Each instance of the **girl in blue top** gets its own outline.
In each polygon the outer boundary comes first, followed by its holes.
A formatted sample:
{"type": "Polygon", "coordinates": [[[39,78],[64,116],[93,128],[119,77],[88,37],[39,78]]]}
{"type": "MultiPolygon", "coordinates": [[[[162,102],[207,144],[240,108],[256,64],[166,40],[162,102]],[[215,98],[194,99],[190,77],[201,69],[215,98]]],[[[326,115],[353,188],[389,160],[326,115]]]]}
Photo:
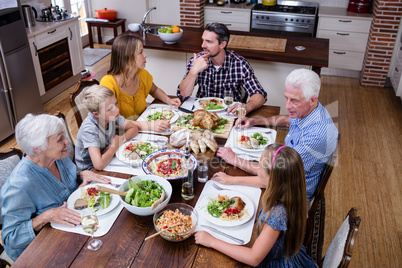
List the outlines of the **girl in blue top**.
{"type": "Polygon", "coordinates": [[[268,185],[262,197],[262,208],[258,215],[258,219],[255,226],[259,235],[252,247],[240,246],[227,243],[212,236],[203,230],[195,234],[195,242],[202,245],[213,248],[239,261],[249,265],[261,267],[317,267],[311,257],[307,255],[303,245],[302,246],[306,227],[307,211],[306,186],[304,169],[302,160],[297,152],[293,149],[289,147],[276,144],[268,145],[263,153],[260,160],[260,168],[258,171],[258,176],[261,182],[268,185]]]}

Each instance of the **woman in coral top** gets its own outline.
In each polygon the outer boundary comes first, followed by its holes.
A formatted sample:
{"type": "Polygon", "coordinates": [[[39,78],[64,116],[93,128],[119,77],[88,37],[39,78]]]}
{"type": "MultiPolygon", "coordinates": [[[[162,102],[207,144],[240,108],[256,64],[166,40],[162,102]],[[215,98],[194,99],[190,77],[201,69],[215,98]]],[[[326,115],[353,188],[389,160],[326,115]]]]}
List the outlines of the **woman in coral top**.
{"type": "MultiPolygon", "coordinates": [[[[120,114],[127,119],[134,120],[146,109],[146,99],[149,93],[153,97],[162,101],[173,107],[177,107],[181,104],[179,98],[171,98],[167,96],[165,92],[154,84],[152,75],[145,69],[147,55],[144,51],[143,47],[142,40],[136,36],[128,34],[117,37],[113,43],[111,55],[111,64],[106,76],[101,79],[100,84],[108,88],[113,91],[118,103],[120,114]]],[[[138,122],[141,129],[150,129],[163,132],[170,127],[168,123],[161,120],[153,122],[138,122]]]]}

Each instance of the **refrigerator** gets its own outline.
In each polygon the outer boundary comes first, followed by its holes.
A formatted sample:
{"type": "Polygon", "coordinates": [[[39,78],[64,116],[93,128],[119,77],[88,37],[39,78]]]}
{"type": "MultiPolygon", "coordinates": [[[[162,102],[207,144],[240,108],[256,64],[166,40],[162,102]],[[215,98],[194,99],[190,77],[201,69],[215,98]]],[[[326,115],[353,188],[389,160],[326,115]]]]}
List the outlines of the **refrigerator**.
{"type": "Polygon", "coordinates": [[[1,141],[13,134],[15,125],[28,113],[38,114],[43,112],[43,108],[41,100],[33,63],[24,22],[20,11],[19,0],[17,6],[0,10],[0,106],[0,141],[1,141]]]}

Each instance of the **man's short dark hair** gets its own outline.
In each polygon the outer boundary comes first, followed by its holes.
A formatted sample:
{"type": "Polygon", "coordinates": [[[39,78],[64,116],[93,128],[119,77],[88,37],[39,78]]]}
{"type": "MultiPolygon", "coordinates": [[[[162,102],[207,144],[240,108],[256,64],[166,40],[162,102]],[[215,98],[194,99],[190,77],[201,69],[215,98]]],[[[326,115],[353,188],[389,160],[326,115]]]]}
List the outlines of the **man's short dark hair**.
{"type": "Polygon", "coordinates": [[[227,43],[225,47],[226,50],[227,45],[229,42],[230,36],[230,32],[228,28],[223,24],[222,23],[212,22],[214,23],[207,24],[204,29],[215,33],[218,35],[218,41],[220,45],[223,41],[226,41],[227,43]]]}

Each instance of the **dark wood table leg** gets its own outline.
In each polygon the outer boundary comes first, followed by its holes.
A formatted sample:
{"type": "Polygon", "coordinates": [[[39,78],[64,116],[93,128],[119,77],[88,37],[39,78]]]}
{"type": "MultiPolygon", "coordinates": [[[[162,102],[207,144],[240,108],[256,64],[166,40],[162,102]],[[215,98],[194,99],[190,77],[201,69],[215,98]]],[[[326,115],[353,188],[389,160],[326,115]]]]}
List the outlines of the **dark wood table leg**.
{"type": "Polygon", "coordinates": [[[123,21],[122,26],[122,32],[123,34],[126,30],[125,25],[125,21],[123,21]]]}
{"type": "Polygon", "coordinates": [[[98,41],[99,44],[102,44],[101,27],[97,26],[98,41]]]}
{"type": "Polygon", "coordinates": [[[318,74],[320,76],[321,71],[321,67],[313,66],[312,65],[312,70],[318,74]]]}
{"type": "Polygon", "coordinates": [[[92,32],[92,28],[91,24],[87,22],[88,31],[89,39],[89,44],[90,48],[93,48],[93,41],[92,32]]]}
{"type": "Polygon", "coordinates": [[[114,37],[116,38],[118,36],[117,27],[116,25],[114,28],[113,26],[114,37]]]}

